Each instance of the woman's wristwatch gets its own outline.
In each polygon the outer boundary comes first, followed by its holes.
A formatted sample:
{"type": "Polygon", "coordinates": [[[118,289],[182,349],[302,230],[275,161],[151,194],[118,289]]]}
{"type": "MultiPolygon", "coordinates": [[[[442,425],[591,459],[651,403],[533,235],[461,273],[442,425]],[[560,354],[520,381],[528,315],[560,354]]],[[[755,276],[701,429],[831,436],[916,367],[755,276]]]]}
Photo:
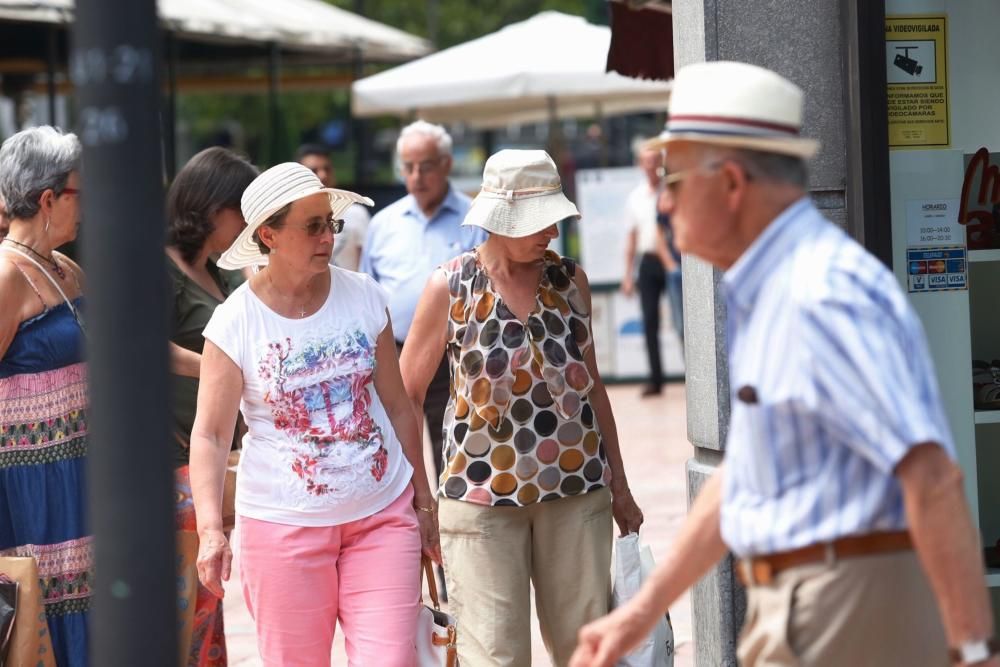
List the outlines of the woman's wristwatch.
{"type": "Polygon", "coordinates": [[[949,656],[953,663],[965,665],[973,665],[983,662],[1000,653],[1000,642],[993,638],[963,642],[956,648],[949,649],[949,656]]]}

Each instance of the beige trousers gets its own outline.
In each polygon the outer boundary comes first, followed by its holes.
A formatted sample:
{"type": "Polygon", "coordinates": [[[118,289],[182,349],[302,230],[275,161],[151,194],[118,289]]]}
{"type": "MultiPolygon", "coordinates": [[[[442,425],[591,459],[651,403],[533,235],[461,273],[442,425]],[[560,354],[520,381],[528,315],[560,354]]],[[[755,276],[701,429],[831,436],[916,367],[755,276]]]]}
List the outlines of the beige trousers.
{"type": "Polygon", "coordinates": [[[607,489],[524,507],[491,507],[442,498],[439,508],[439,523],[450,609],[458,621],[458,654],[463,667],[526,667],[531,665],[530,588],[534,584],[535,604],[545,645],[554,664],[561,667],[569,663],[581,626],[608,613],[612,535],[611,496],[607,489]]]}
{"type": "Polygon", "coordinates": [[[950,664],[947,645],[935,598],[913,551],[844,559],[832,564],[813,564],[790,569],[779,574],[770,585],[749,587],[746,619],[738,647],[739,662],[744,667],[896,667],[943,667],[950,664]]]}

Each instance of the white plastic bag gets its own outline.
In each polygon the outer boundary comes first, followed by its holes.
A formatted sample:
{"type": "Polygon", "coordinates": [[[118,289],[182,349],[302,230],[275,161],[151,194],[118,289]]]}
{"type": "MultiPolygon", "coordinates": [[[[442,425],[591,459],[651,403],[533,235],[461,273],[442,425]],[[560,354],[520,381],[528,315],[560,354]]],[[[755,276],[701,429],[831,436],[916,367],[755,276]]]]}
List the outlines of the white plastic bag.
{"type": "MultiPolygon", "coordinates": [[[[638,533],[633,533],[616,539],[614,553],[612,599],[612,607],[616,608],[628,602],[639,590],[642,584],[656,566],[648,546],[640,545],[638,533]]],[[[617,667],[673,667],[674,645],[673,632],[668,613],[664,618],[660,619],[648,637],[635,651],[624,657],[617,663],[617,667]]]]}

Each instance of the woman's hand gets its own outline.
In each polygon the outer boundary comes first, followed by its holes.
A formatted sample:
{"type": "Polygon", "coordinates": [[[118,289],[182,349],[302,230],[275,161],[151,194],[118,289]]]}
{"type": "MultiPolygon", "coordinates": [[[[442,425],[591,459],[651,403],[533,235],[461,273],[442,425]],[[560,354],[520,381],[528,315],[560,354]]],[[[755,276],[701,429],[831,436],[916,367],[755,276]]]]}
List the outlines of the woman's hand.
{"type": "Polygon", "coordinates": [[[199,535],[199,549],[197,559],[197,569],[200,582],[211,592],[219,598],[224,597],[223,581],[228,581],[230,577],[232,560],[233,556],[228,539],[222,530],[207,530],[199,535]]]}
{"type": "Polygon", "coordinates": [[[619,489],[612,488],[612,512],[615,520],[619,527],[622,536],[632,533],[638,533],[644,519],[643,515],[631,494],[629,489],[626,485],[619,489]]]}
{"type": "Polygon", "coordinates": [[[437,564],[442,564],[442,558],[437,520],[437,500],[431,500],[424,503],[415,504],[415,510],[418,520],[421,536],[422,554],[437,564]],[[429,508],[433,511],[425,511],[429,508]]]}

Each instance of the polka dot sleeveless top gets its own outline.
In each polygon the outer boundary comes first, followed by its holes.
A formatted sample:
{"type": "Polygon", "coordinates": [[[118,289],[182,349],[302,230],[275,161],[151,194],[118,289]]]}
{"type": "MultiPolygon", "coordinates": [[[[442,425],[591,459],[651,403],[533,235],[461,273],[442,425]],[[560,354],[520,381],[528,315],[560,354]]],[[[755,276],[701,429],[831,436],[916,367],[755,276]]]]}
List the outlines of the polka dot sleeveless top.
{"type": "Polygon", "coordinates": [[[445,464],[439,491],[444,497],[495,506],[524,506],[603,488],[611,480],[603,444],[588,394],[594,383],[584,363],[584,352],[592,344],[589,311],[573,280],[576,264],[547,250],[535,305],[526,322],[519,321],[503,302],[473,252],[462,254],[445,265],[450,295],[447,348],[452,380],[452,393],[444,416],[445,464]]]}

